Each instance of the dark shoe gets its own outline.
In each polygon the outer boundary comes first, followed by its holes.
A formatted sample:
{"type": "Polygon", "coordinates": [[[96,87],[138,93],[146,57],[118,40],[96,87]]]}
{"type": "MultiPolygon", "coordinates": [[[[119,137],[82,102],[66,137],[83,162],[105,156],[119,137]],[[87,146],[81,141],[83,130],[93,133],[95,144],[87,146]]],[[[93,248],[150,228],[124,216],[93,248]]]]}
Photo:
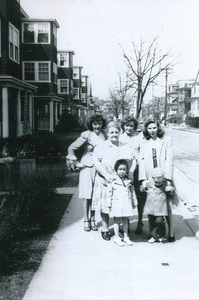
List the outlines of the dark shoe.
{"type": "Polygon", "coordinates": [[[109,232],[107,231],[105,232],[101,231],[101,235],[104,240],[109,241],[110,239],[109,232]]]}
{"type": "Polygon", "coordinates": [[[91,220],[91,230],[96,231],[98,231],[98,228],[96,224],[95,225],[95,220],[91,220]]]}
{"type": "Polygon", "coordinates": [[[175,242],[175,236],[171,237],[172,236],[169,236],[168,241],[171,242],[175,242]]]}
{"type": "Polygon", "coordinates": [[[139,223],[138,223],[135,233],[138,234],[142,234],[143,232],[142,227],[143,229],[143,224],[139,223]]]}
{"type": "Polygon", "coordinates": [[[89,232],[91,230],[91,226],[90,221],[84,221],[84,231],[89,232]]]}

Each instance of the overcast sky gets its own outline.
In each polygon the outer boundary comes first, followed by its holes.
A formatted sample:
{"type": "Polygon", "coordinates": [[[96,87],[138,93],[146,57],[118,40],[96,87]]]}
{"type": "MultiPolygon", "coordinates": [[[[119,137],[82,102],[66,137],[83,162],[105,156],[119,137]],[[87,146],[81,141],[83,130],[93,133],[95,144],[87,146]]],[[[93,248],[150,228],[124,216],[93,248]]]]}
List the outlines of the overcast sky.
{"type": "MultiPolygon", "coordinates": [[[[144,41],[149,42],[156,36],[160,36],[159,41],[159,46],[162,51],[165,52],[172,48],[170,54],[174,57],[178,63],[174,68],[168,78],[168,84],[174,83],[178,80],[185,79],[195,79],[199,66],[199,0],[32,0],[21,0],[21,5],[30,18],[47,18],[56,19],[61,27],[58,30],[58,50],[72,50],[75,52],[74,59],[74,65],[83,66],[83,73],[89,76],[92,83],[93,91],[93,95],[100,98],[108,99],[108,88],[114,86],[118,81],[118,73],[122,73],[125,69],[121,49],[119,45],[120,43],[126,52],[130,51],[132,38],[137,44],[141,37],[144,41]]],[[[164,96],[165,88],[165,74],[159,78],[159,86],[155,86],[153,90],[154,96],[164,96]]],[[[152,87],[147,94],[148,99],[152,94],[152,87]]]]}

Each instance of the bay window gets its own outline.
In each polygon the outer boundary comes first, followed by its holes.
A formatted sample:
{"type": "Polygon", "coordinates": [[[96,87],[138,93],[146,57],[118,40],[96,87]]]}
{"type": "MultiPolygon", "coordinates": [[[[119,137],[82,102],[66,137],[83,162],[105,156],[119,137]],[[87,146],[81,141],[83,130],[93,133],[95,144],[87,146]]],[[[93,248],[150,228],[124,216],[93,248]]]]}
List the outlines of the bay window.
{"type": "Polygon", "coordinates": [[[50,77],[50,62],[23,62],[23,80],[29,81],[40,82],[50,82],[51,78],[50,77]]]}
{"type": "Polygon", "coordinates": [[[22,29],[23,43],[36,43],[49,44],[50,42],[50,23],[48,22],[41,22],[37,23],[29,22],[31,23],[25,22],[27,23],[23,23],[22,29]]]}
{"type": "Polygon", "coordinates": [[[9,25],[9,55],[10,59],[18,63],[19,63],[19,32],[17,28],[13,25],[10,22],[9,25]]]}
{"type": "Polygon", "coordinates": [[[58,56],[58,62],[60,67],[69,67],[69,53],[59,53],[58,56]]]}
{"type": "Polygon", "coordinates": [[[58,82],[58,93],[61,94],[69,94],[69,80],[67,79],[59,79],[58,82]]]}

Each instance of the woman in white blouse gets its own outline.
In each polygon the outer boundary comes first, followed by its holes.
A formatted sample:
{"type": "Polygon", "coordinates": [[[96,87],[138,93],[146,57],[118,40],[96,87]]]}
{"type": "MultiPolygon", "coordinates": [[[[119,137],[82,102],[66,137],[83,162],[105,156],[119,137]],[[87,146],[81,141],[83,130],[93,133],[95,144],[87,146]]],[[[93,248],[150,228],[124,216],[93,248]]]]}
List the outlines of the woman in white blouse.
{"type": "Polygon", "coordinates": [[[81,136],[74,142],[69,146],[68,151],[68,155],[66,156],[67,160],[72,161],[74,166],[76,165],[80,170],[79,179],[79,198],[83,198],[84,218],[84,230],[88,232],[88,231],[92,230],[97,231],[98,229],[95,223],[95,212],[92,208],[92,199],[94,180],[96,172],[93,163],[93,152],[95,147],[99,144],[106,139],[106,134],[104,129],[106,126],[106,121],[104,117],[100,114],[93,114],[89,119],[87,123],[88,130],[81,133],[81,136]],[[83,155],[79,164],[77,164],[77,159],[75,151],[82,146],[84,147],[84,151],[83,155]]]}

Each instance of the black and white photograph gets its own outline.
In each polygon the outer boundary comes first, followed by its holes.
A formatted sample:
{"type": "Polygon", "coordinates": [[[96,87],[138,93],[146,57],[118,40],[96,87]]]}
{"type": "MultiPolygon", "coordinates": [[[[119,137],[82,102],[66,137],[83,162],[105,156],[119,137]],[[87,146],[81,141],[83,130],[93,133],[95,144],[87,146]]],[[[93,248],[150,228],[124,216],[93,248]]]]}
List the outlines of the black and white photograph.
{"type": "Polygon", "coordinates": [[[199,259],[199,136],[199,0],[0,0],[0,300],[199,300],[199,259]]]}

